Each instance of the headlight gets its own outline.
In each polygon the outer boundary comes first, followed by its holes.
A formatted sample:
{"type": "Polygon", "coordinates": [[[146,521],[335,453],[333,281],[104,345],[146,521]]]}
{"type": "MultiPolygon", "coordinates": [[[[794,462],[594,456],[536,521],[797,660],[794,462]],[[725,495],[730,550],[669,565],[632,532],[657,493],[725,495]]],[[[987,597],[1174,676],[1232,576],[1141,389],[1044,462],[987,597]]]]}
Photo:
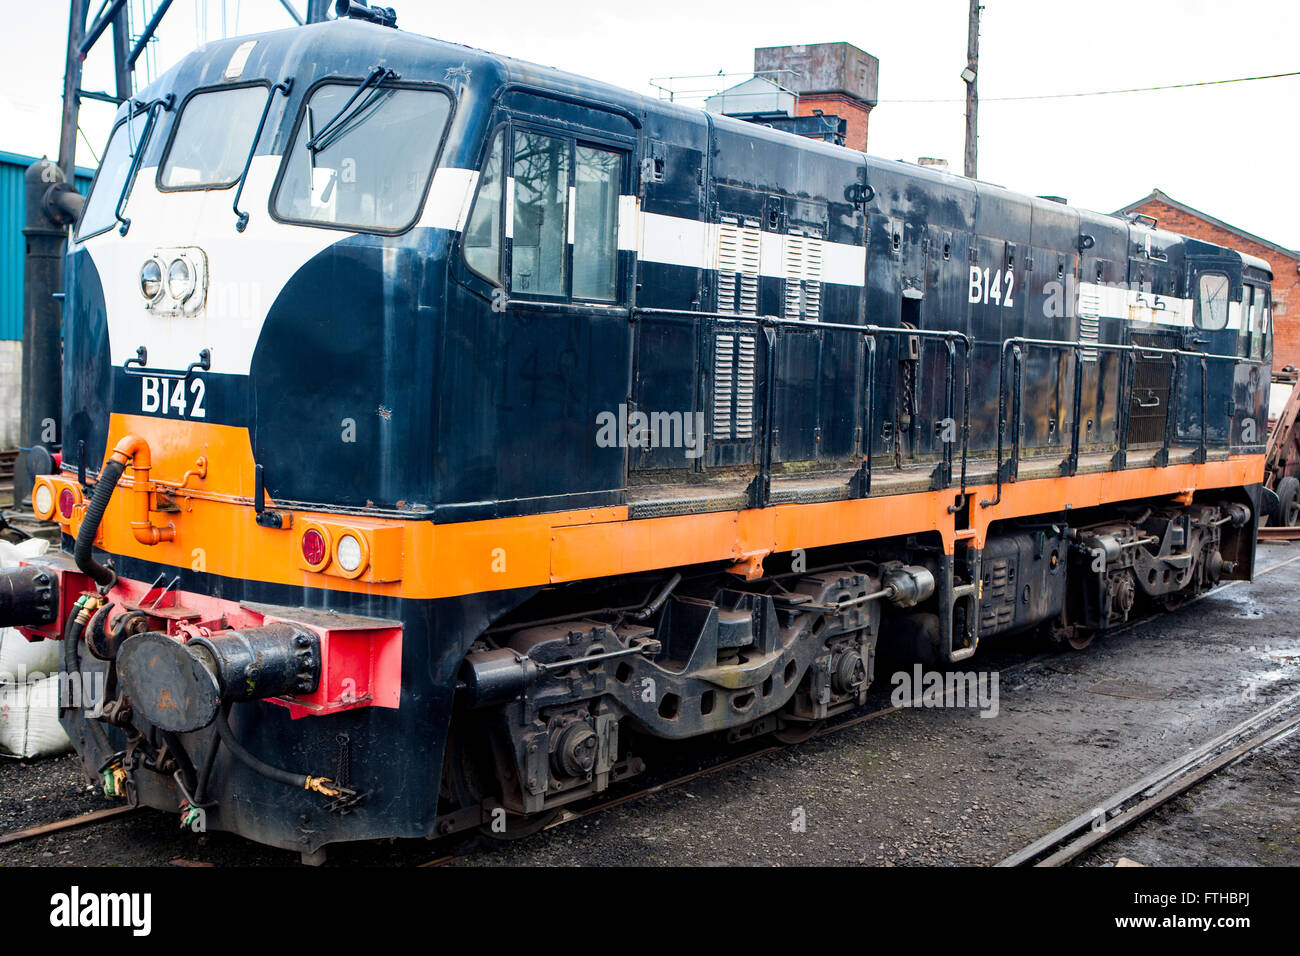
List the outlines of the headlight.
{"type": "Polygon", "coordinates": [[[336,551],[336,556],[340,567],[346,572],[351,573],[355,572],[361,567],[363,559],[363,548],[358,538],[351,534],[343,534],[338,541],[336,551]]]}
{"type": "Polygon", "coordinates": [[[193,271],[188,262],[182,258],[177,258],[171,263],[168,273],[168,290],[171,297],[178,302],[184,302],[193,293],[195,286],[195,279],[193,271]]]}
{"type": "Polygon", "coordinates": [[[38,483],[33,490],[32,497],[33,510],[37,516],[44,520],[51,518],[55,507],[55,501],[53,491],[50,485],[46,483],[38,483]]]}
{"type": "Polygon", "coordinates": [[[140,274],[140,290],[145,299],[152,304],[159,296],[162,289],[162,271],[159,262],[154,259],[148,259],[142,267],[140,274]]]}

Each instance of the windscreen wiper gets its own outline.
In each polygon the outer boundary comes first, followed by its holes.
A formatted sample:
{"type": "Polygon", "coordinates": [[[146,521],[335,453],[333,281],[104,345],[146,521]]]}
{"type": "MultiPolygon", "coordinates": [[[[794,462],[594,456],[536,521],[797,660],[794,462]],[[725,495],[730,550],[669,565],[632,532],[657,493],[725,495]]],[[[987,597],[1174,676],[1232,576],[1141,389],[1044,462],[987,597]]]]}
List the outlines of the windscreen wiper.
{"type": "Polygon", "coordinates": [[[147,103],[132,100],[130,105],[139,107],[129,114],[126,122],[128,138],[130,134],[130,125],[136,117],[143,113],[147,114],[146,122],[121,189],[114,211],[115,218],[120,223],[119,232],[124,237],[130,228],[131,220],[123,216],[123,208],[141,164],[144,151],[150,139],[159,106],[165,110],[170,110],[175,101],[175,93],[170,93],[147,103]]]}
{"type": "Polygon", "coordinates": [[[238,209],[243,188],[255,154],[256,149],[262,135],[271,106],[277,91],[282,92],[287,98],[293,87],[293,78],[289,77],[285,81],[273,85],[268,93],[257,129],[253,138],[245,164],[238,180],[232,206],[237,218],[236,229],[240,232],[244,231],[249,220],[249,214],[238,209]]]}
{"type": "Polygon", "coordinates": [[[399,78],[399,74],[392,70],[381,66],[376,66],[339,111],[317,132],[305,144],[310,153],[314,154],[328,147],[346,132],[346,125],[349,120],[363,112],[380,96],[387,92],[381,89],[382,84],[399,78]],[[357,104],[358,99],[364,92],[366,97],[357,104]]]}

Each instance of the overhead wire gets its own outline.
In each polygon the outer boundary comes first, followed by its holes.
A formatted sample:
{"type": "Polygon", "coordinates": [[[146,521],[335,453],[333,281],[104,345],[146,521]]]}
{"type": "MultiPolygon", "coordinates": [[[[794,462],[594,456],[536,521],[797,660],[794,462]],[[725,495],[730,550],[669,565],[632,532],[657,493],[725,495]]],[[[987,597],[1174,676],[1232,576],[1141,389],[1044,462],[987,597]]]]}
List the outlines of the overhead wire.
{"type": "MultiPolygon", "coordinates": [[[[980,103],[1063,99],[1175,90],[1287,78],[1300,76],[1300,71],[1281,73],[1153,86],[1064,93],[1011,96],[979,96],[980,103]]],[[[964,98],[925,98],[881,99],[879,103],[902,104],[933,103],[964,103],[964,98]]]]}

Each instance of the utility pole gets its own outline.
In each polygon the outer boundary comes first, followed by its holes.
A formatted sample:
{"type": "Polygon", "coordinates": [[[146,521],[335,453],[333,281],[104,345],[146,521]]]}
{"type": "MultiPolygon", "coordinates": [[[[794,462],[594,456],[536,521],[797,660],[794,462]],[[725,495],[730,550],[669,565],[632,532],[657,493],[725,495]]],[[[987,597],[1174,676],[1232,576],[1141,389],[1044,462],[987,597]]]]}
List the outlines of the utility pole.
{"type": "Polygon", "coordinates": [[[128,12],[125,5],[112,20],[112,38],[114,58],[115,86],[116,95],[119,100],[126,101],[132,97],[134,72],[128,62],[130,47],[128,12]]]}
{"type": "Polygon", "coordinates": [[[82,72],[82,61],[78,53],[85,32],[89,0],[71,0],[63,98],[63,108],[58,163],[66,181],[73,182],[78,113],[78,102],[82,72]]]}
{"type": "Polygon", "coordinates": [[[978,95],[977,90],[978,66],[979,24],[981,7],[980,0],[970,0],[968,35],[968,63],[961,75],[967,86],[964,174],[967,178],[977,179],[978,95]]]}

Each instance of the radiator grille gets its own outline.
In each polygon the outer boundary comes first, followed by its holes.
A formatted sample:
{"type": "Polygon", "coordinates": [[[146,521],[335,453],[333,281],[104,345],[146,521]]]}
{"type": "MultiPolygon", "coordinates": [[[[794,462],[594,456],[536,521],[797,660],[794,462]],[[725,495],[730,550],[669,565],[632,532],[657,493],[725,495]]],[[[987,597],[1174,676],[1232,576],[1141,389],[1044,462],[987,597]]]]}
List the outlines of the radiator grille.
{"type": "Polygon", "coordinates": [[[719,224],[717,259],[718,283],[718,311],[731,314],[758,315],[758,281],[761,251],[761,235],[757,221],[741,220],[736,217],[725,217],[719,224]]]}
{"type": "Polygon", "coordinates": [[[717,441],[748,440],[754,437],[754,398],[756,386],[756,336],[752,334],[718,332],[715,338],[712,401],[712,437],[717,441]]]}
{"type": "MultiPolygon", "coordinates": [[[[1100,322],[1102,303],[1099,291],[1095,289],[1082,288],[1079,293],[1078,311],[1079,319],[1079,342],[1095,344],[1099,342],[1100,322]]],[[[1093,348],[1081,349],[1081,356],[1084,361],[1095,361],[1097,357],[1097,350],[1093,348]]]]}
{"type": "Polygon", "coordinates": [[[784,239],[785,259],[784,265],[785,283],[785,318],[795,320],[816,320],[820,318],[823,247],[822,240],[816,237],[790,233],[784,239]]]}
{"type": "Polygon", "coordinates": [[[734,389],[734,364],[735,336],[721,333],[716,336],[713,375],[713,437],[717,440],[729,440],[732,434],[732,421],[731,408],[734,389]]]}
{"type": "Polygon", "coordinates": [[[738,339],[738,347],[736,379],[735,424],[735,437],[742,440],[753,438],[754,426],[755,363],[756,337],[752,335],[740,335],[738,339]]]}

